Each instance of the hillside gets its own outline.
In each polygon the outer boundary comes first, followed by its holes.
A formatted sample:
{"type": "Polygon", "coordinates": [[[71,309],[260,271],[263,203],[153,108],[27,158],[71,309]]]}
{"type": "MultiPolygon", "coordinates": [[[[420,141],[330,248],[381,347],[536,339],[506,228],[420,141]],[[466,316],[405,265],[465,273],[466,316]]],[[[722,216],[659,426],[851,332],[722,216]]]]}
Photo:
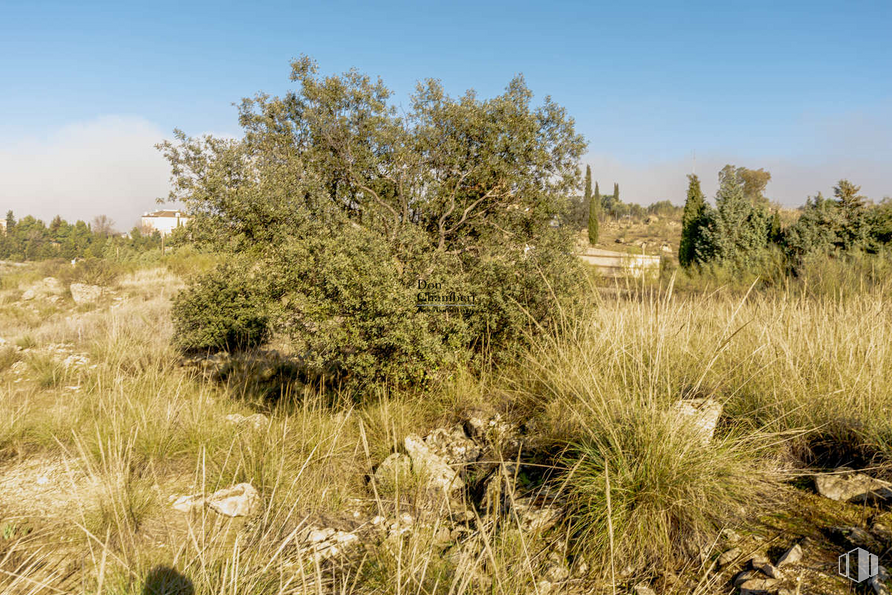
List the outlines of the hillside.
{"type": "Polygon", "coordinates": [[[481,377],[461,375],[426,395],[383,391],[360,402],[299,384],[290,369],[287,344],[247,355],[184,359],[171,348],[170,298],[184,283],[165,269],[136,269],[86,297],[28,266],[4,273],[0,304],[0,483],[0,584],[3,592],[147,592],[212,593],[224,582],[240,593],[399,592],[428,593],[579,593],[616,592],[729,593],[740,572],[753,565],[749,580],[766,580],[771,592],[848,593],[850,584],[836,573],[836,556],[859,544],[882,554],[892,543],[892,515],[883,504],[888,441],[871,414],[887,405],[892,357],[889,313],[869,291],[840,303],[783,295],[643,296],[634,300],[602,298],[570,328],[534,347],[517,366],[481,377]],[[870,493],[868,504],[836,501],[815,493],[816,484],[835,498],[870,493]],[[840,474],[842,465],[864,467],[867,475],[840,474]],[[782,565],[782,553],[800,546],[782,565]],[[602,501],[608,484],[613,502],[602,501]]]}

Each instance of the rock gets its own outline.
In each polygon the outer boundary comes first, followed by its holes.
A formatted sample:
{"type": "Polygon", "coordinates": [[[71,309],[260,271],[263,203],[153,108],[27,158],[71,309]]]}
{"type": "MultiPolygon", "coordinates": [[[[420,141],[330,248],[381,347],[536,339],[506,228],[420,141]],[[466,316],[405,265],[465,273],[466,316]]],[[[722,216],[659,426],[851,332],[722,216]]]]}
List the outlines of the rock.
{"type": "Polygon", "coordinates": [[[417,475],[426,477],[431,486],[442,490],[447,493],[463,488],[465,483],[458,476],[457,472],[449,466],[448,462],[442,457],[434,453],[424,441],[415,435],[405,437],[405,447],[411,459],[413,472],[417,475]]]}
{"type": "Polygon", "coordinates": [[[701,438],[703,445],[708,445],[714,434],[717,423],[723,411],[723,406],[715,400],[708,398],[699,398],[682,400],[675,403],[674,408],[678,413],[680,418],[689,420],[697,431],[701,438]]]}
{"type": "Polygon", "coordinates": [[[815,487],[818,494],[835,501],[863,502],[886,499],[892,496],[892,484],[858,473],[853,472],[841,474],[819,474],[814,476],[815,487]]]}
{"type": "Polygon", "coordinates": [[[892,544],[892,531],[884,524],[880,522],[876,522],[871,526],[870,533],[878,539],[885,544],[892,544]]]}
{"type": "Polygon", "coordinates": [[[799,563],[801,561],[803,553],[800,545],[796,544],[785,552],[779,559],[776,567],[781,568],[785,566],[799,563]]]}
{"type": "Polygon", "coordinates": [[[258,413],[253,414],[249,416],[244,416],[235,412],[235,414],[229,414],[224,417],[225,421],[236,426],[252,426],[255,430],[259,430],[265,427],[269,424],[269,419],[265,415],[258,413]]]}
{"type": "Polygon", "coordinates": [[[255,488],[247,483],[242,483],[216,492],[207,498],[207,506],[219,514],[230,517],[250,516],[259,512],[260,504],[260,498],[255,488]]]}
{"type": "Polygon", "coordinates": [[[741,555],[741,551],[739,548],[735,547],[721,554],[718,559],[718,566],[726,566],[734,561],[741,555]]]}
{"type": "Polygon", "coordinates": [[[778,580],[782,578],[782,572],[776,567],[770,563],[766,563],[761,565],[756,569],[758,570],[770,578],[778,580]]]}
{"type": "Polygon", "coordinates": [[[761,576],[759,572],[755,570],[746,570],[737,574],[733,580],[734,587],[738,587],[748,581],[759,578],[761,576]]]}
{"type": "Polygon", "coordinates": [[[27,289],[22,295],[22,300],[27,301],[33,300],[37,295],[37,294],[34,289],[27,289]]]}
{"type": "Polygon", "coordinates": [[[94,303],[99,300],[103,292],[103,288],[99,286],[76,283],[72,283],[69,288],[74,302],[79,305],[94,303]]]}
{"type": "Polygon", "coordinates": [[[481,453],[481,448],[472,440],[467,437],[462,426],[457,425],[447,429],[439,428],[424,438],[424,442],[431,450],[435,454],[443,458],[447,463],[455,465],[464,465],[476,461],[481,453]]]}
{"type": "Polygon", "coordinates": [[[762,566],[770,562],[766,556],[760,555],[755,555],[749,562],[750,567],[756,570],[760,570],[762,566]]]}
{"type": "Polygon", "coordinates": [[[648,586],[644,585],[636,585],[633,590],[635,595],[656,595],[656,592],[648,586]]]}
{"type": "Polygon", "coordinates": [[[848,526],[835,526],[827,529],[828,537],[838,545],[847,549],[859,547],[871,551],[880,551],[880,544],[866,531],[858,527],[848,526]]]}
{"type": "Polygon", "coordinates": [[[302,553],[310,555],[317,563],[344,553],[361,544],[361,539],[356,533],[336,529],[332,527],[320,527],[312,526],[305,532],[299,547],[302,553]]]}
{"type": "Polygon", "coordinates": [[[399,453],[393,453],[386,458],[376,469],[374,475],[377,489],[386,494],[392,494],[399,488],[404,488],[411,479],[412,471],[412,462],[409,456],[399,453]]]}
{"type": "Polygon", "coordinates": [[[178,498],[172,497],[170,498],[175,498],[172,503],[172,507],[177,510],[183,512],[188,513],[204,507],[206,501],[203,495],[199,494],[196,495],[182,496],[178,498]]]}
{"type": "Polygon", "coordinates": [[[465,424],[468,434],[474,439],[482,443],[489,443],[497,447],[505,447],[509,451],[515,452],[520,444],[519,428],[514,424],[504,421],[499,413],[495,413],[490,415],[480,410],[473,410],[466,413],[465,424]]]}
{"type": "Polygon", "coordinates": [[[740,540],[740,535],[733,530],[729,528],[724,528],[721,532],[721,536],[731,544],[737,544],[740,540]]]}
{"type": "Polygon", "coordinates": [[[536,498],[532,497],[514,499],[513,505],[513,509],[516,513],[521,525],[522,530],[530,532],[544,531],[553,527],[561,517],[563,511],[559,506],[551,505],[539,504],[536,498]]]}
{"type": "Polygon", "coordinates": [[[889,595],[890,592],[883,582],[878,579],[880,578],[876,577],[872,577],[868,580],[868,584],[872,589],[876,595],[889,595]]]}
{"type": "Polygon", "coordinates": [[[774,595],[775,591],[776,580],[755,578],[747,581],[740,585],[740,595],[774,595]]]}

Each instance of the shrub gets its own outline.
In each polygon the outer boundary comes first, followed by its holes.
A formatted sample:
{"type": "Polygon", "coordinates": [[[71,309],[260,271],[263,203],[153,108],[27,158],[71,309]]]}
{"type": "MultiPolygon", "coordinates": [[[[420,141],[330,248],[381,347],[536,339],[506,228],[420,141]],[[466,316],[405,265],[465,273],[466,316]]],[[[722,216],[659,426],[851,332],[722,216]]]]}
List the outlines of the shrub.
{"type": "MultiPolygon", "coordinates": [[[[310,371],[359,384],[383,380],[405,385],[426,381],[492,347],[500,353],[533,328],[550,324],[578,275],[570,235],[552,228],[579,182],[578,161],[586,145],[565,110],[548,99],[540,107],[531,106],[532,94],[520,77],[511,81],[502,96],[480,101],[472,91],[460,98],[450,98],[436,80],[420,84],[406,114],[388,104],[390,90],[353,70],[339,77],[317,77],[315,63],[303,58],[293,63],[292,79],[300,88],[282,98],[262,95],[242,103],[239,119],[246,132],[241,140],[191,139],[178,132],[179,144],[161,145],[172,165],[174,198],[182,199],[193,217],[189,232],[196,241],[244,261],[256,277],[266,279],[261,289],[250,287],[244,311],[262,312],[263,325],[290,335],[310,371]],[[421,282],[433,288],[436,302],[453,302],[451,309],[416,308],[421,282]],[[472,296],[475,308],[454,304],[472,296]]],[[[230,296],[211,287],[185,293],[179,302],[183,344],[195,347],[220,346],[233,322],[219,323],[213,302],[230,296]]]]}
{"type": "Polygon", "coordinates": [[[613,557],[636,569],[676,562],[710,542],[721,527],[739,517],[742,505],[753,502],[754,458],[743,451],[740,444],[730,440],[720,441],[707,448],[699,446],[697,431],[689,425],[680,425],[671,411],[639,406],[631,408],[600,424],[591,427],[588,436],[574,446],[564,463],[569,470],[566,485],[571,508],[569,522],[578,552],[602,568],[608,568],[613,540],[613,557]],[[608,506],[608,478],[610,502],[608,506]]]}
{"type": "Polygon", "coordinates": [[[224,264],[197,278],[196,282],[174,298],[173,315],[176,345],[187,352],[214,352],[222,350],[235,350],[255,347],[267,340],[269,333],[269,323],[268,308],[261,298],[263,291],[258,288],[259,276],[251,274],[237,264],[224,264]]]}

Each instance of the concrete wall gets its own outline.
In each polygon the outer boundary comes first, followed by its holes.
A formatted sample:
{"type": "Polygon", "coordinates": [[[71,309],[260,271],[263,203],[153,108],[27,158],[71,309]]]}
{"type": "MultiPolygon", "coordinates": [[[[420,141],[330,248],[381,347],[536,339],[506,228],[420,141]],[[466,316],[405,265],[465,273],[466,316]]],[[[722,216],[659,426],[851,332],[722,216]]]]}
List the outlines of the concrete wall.
{"type": "Polygon", "coordinates": [[[640,278],[646,275],[659,275],[661,256],[640,255],[589,248],[585,252],[577,255],[585,262],[597,268],[602,275],[610,277],[625,277],[640,278]]]}

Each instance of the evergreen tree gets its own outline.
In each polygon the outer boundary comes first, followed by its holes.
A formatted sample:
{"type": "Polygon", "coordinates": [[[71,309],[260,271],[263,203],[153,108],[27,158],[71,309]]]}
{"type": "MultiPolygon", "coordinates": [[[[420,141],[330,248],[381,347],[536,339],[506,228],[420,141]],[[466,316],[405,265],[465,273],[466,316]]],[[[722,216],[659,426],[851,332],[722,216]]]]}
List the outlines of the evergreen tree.
{"type": "Polygon", "coordinates": [[[592,196],[591,177],[591,168],[587,164],[586,169],[585,180],[584,201],[587,206],[590,201],[592,196]]]}
{"type": "Polygon", "coordinates": [[[764,249],[767,245],[770,226],[770,217],[764,207],[753,205],[745,195],[743,182],[735,166],[727,165],[719,174],[720,187],[716,197],[716,211],[713,223],[705,234],[708,238],[709,251],[716,259],[736,268],[755,269],[764,255],[764,249]]]}
{"type": "Polygon", "coordinates": [[[16,223],[15,217],[12,210],[9,210],[6,215],[6,230],[8,234],[13,231],[16,223]]]}
{"type": "MultiPolygon", "coordinates": [[[[599,236],[599,224],[598,217],[600,202],[599,191],[596,184],[596,194],[594,198],[589,197],[588,231],[588,236],[590,245],[594,245],[597,243],[599,236]]],[[[590,169],[587,169],[587,193],[590,193],[590,169]]]]}
{"type": "Polygon", "coordinates": [[[838,202],[838,206],[842,216],[842,228],[839,233],[845,250],[857,247],[862,247],[866,244],[869,234],[868,226],[866,224],[866,198],[858,194],[860,187],[843,178],[834,189],[834,194],[838,202]]]}
{"type": "Polygon", "coordinates": [[[689,184],[682,220],[681,238],[678,255],[681,266],[688,267],[696,260],[696,246],[702,231],[704,214],[706,207],[705,198],[701,190],[699,178],[692,174],[688,176],[689,184]]]}
{"type": "Polygon", "coordinates": [[[619,205],[621,201],[620,200],[619,186],[617,182],[614,185],[613,202],[615,205],[619,205]]]}

